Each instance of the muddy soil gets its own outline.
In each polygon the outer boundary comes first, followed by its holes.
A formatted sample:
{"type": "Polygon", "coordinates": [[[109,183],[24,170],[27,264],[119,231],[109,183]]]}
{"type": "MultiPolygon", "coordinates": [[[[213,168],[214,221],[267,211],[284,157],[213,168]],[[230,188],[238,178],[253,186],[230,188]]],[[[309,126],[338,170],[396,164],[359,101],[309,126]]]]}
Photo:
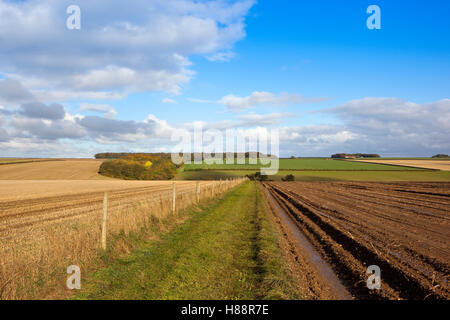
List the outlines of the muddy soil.
{"type": "Polygon", "coordinates": [[[450,183],[377,183],[333,182],[267,182],[265,187],[295,221],[302,232],[329,263],[354,297],[364,299],[450,299],[450,292],[448,282],[450,267],[450,183]],[[369,290],[366,284],[367,276],[366,271],[369,265],[378,265],[381,270],[382,290],[369,290]]]}

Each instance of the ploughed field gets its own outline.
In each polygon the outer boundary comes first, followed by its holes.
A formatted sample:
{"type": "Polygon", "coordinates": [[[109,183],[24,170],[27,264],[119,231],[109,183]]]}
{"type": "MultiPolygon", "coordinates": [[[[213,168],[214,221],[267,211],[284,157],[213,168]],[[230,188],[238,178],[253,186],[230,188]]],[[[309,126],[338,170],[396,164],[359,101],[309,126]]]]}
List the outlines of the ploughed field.
{"type": "Polygon", "coordinates": [[[420,183],[414,182],[394,183],[346,182],[272,182],[264,184],[309,240],[333,267],[337,274],[353,295],[361,298],[416,299],[450,299],[450,292],[448,281],[450,268],[450,183],[420,183]],[[366,271],[369,265],[378,265],[381,270],[381,290],[368,290],[366,284],[367,276],[366,271]]]}

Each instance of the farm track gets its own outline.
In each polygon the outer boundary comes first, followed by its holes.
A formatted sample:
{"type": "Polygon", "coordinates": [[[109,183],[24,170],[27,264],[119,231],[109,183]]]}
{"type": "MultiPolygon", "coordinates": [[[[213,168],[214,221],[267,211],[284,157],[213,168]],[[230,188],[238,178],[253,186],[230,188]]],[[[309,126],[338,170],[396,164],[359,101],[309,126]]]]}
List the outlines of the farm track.
{"type": "Polygon", "coordinates": [[[291,217],[309,240],[333,267],[335,271],[353,295],[360,298],[415,299],[450,299],[450,292],[448,282],[450,267],[450,226],[448,214],[450,189],[450,183],[347,183],[343,182],[319,183],[266,183],[265,187],[291,217]],[[368,277],[365,273],[368,266],[375,264],[381,268],[382,290],[368,290],[365,282],[368,277]]]}
{"type": "MultiPolygon", "coordinates": [[[[50,223],[59,222],[73,218],[100,213],[102,206],[104,192],[89,192],[83,193],[30,199],[6,201],[0,201],[0,236],[3,240],[9,236],[15,236],[22,231],[26,233],[32,226],[40,227],[50,223]]],[[[109,191],[109,210],[113,210],[131,205],[135,205],[140,201],[144,201],[164,199],[171,197],[171,192],[172,184],[169,182],[163,185],[158,185],[145,187],[131,188],[120,190],[109,191]]],[[[177,194],[180,196],[187,192],[195,190],[195,182],[177,182],[177,194]]]]}

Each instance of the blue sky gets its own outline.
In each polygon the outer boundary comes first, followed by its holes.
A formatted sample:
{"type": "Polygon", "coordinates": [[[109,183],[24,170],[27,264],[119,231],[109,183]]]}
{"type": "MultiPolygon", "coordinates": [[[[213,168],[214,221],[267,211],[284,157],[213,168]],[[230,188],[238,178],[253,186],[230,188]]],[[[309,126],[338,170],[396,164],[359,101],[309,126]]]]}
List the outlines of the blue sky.
{"type": "MultiPolygon", "coordinates": [[[[213,63],[201,57],[192,57],[193,69],[198,73],[185,88],[181,96],[176,98],[184,107],[177,106],[152,110],[158,116],[163,118],[172,117],[175,121],[218,120],[224,116],[219,109],[209,105],[204,106],[189,102],[186,98],[193,97],[209,100],[216,100],[230,92],[243,97],[254,91],[285,92],[298,92],[306,96],[330,97],[330,101],[312,106],[292,106],[291,111],[301,113],[321,107],[330,107],[349,100],[368,96],[397,97],[419,103],[426,103],[447,97],[450,89],[450,40],[450,19],[445,8],[450,9],[449,1],[438,1],[432,6],[425,1],[415,1],[407,6],[401,1],[376,1],[382,9],[382,29],[373,31],[366,28],[366,8],[374,1],[346,1],[344,5],[336,1],[258,1],[251,10],[246,22],[246,38],[235,45],[234,50],[237,56],[227,63],[213,63]]],[[[142,103],[142,108],[136,108],[136,112],[128,115],[129,119],[146,116],[145,105],[160,103],[162,94],[154,94],[153,96],[137,95],[133,99],[133,103],[142,103]]]]}
{"type": "Polygon", "coordinates": [[[282,1],[200,1],[200,6],[192,1],[131,1],[127,9],[118,1],[108,1],[108,10],[102,10],[102,0],[90,5],[88,1],[0,1],[0,15],[11,17],[0,22],[0,39],[7,39],[0,47],[0,73],[7,83],[0,86],[0,120],[2,155],[58,156],[60,152],[73,152],[72,156],[88,156],[94,151],[170,150],[170,130],[201,121],[210,127],[223,129],[230,125],[249,130],[255,127],[281,128],[282,134],[280,145],[280,155],[325,156],[335,152],[370,152],[388,155],[427,156],[437,153],[450,153],[450,40],[450,3],[446,1],[282,1]],[[7,98],[10,91],[20,88],[34,96],[31,103],[41,103],[35,108],[50,108],[51,104],[61,104],[67,114],[64,119],[30,118],[23,109],[24,100],[7,98]],[[58,30],[67,17],[64,11],[69,3],[77,3],[81,9],[81,30],[58,30]],[[370,30],[366,27],[367,7],[374,4],[381,8],[381,30],[370,30]],[[48,13],[22,21],[18,13],[31,8],[48,13]],[[36,38],[28,25],[41,20],[42,32],[36,38]],[[257,93],[261,92],[271,94],[262,98],[257,93]],[[105,100],[105,94],[116,95],[105,100]],[[150,114],[152,120],[142,123],[150,114]]]}

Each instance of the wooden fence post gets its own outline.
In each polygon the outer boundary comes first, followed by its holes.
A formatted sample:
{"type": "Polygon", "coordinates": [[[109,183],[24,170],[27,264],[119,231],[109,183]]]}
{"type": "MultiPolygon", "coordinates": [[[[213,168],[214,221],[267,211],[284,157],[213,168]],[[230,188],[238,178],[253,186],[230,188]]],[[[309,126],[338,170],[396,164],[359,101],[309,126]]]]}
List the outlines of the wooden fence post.
{"type": "Polygon", "coordinates": [[[108,194],[106,191],[104,194],[103,207],[103,211],[102,230],[101,239],[102,249],[105,250],[106,250],[107,244],[106,239],[107,241],[107,221],[108,201],[108,194]]]}
{"type": "Polygon", "coordinates": [[[197,205],[200,201],[200,182],[197,182],[196,187],[196,193],[197,205]]]}
{"type": "Polygon", "coordinates": [[[172,187],[173,187],[172,190],[172,210],[174,214],[176,211],[176,186],[175,182],[173,182],[172,187]]]}

